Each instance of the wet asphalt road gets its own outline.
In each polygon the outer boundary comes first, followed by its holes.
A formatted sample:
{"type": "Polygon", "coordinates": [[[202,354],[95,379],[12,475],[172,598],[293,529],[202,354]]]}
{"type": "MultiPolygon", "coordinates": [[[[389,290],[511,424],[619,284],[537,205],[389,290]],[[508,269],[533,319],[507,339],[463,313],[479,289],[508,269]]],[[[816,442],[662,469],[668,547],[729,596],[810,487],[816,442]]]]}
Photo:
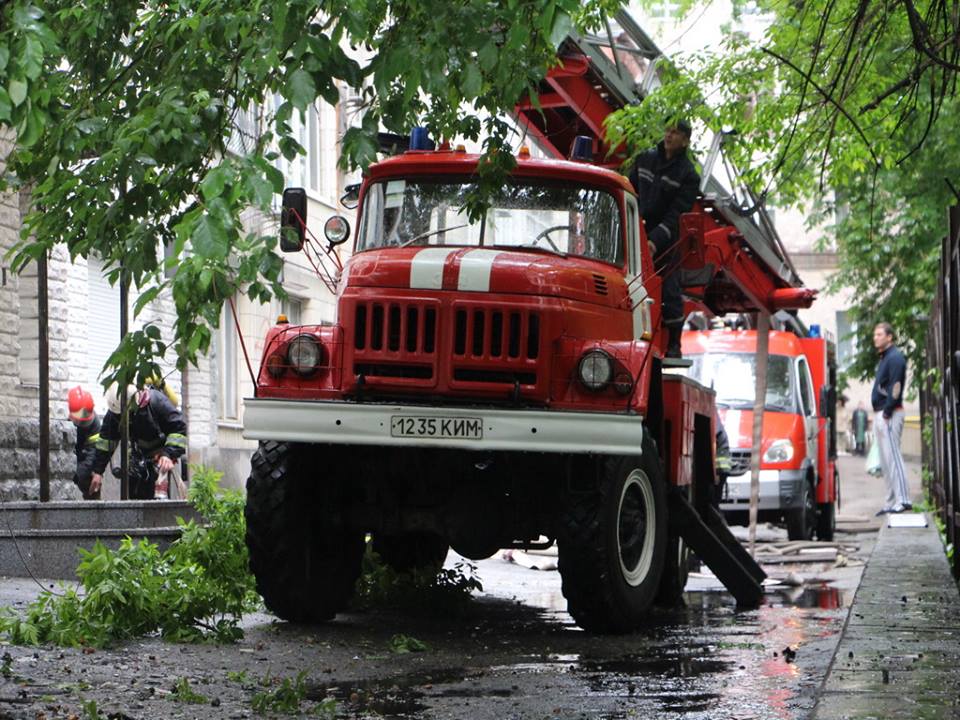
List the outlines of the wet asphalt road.
{"type": "MultiPolygon", "coordinates": [[[[94,719],[82,704],[95,700],[103,718],[242,718],[262,716],[253,710],[258,697],[303,672],[304,690],[298,715],[331,718],[469,718],[488,720],[559,718],[676,718],[799,719],[808,717],[825,678],[875,533],[864,527],[864,532],[838,534],[838,540],[860,546],[837,568],[833,562],[767,565],[769,575],[804,584],[771,586],[760,609],[738,612],[731,597],[708,573],[690,578],[683,608],[655,611],[642,631],[623,637],[592,636],[578,629],[566,613],[557,571],[528,569],[496,557],[476,564],[485,589],[461,616],[449,617],[434,609],[369,611],[344,615],[326,626],[293,627],[262,613],[245,618],[245,639],[233,646],[169,644],[155,639],[136,640],[108,650],[2,647],[10,656],[0,677],[0,718],[52,719],[59,718],[94,719]],[[396,634],[411,636],[427,645],[424,651],[399,654],[389,648],[396,634]],[[196,705],[172,690],[179,680],[204,698],[196,705]]],[[[29,580],[0,580],[0,605],[21,605],[36,595],[37,587],[29,580]]],[[[287,717],[298,713],[267,712],[263,716],[287,717]]]]}
{"type": "MultiPolygon", "coordinates": [[[[804,718],[812,707],[833,654],[859,572],[856,566],[828,572],[826,564],[775,568],[779,575],[795,570],[820,573],[827,582],[771,589],[759,610],[737,611],[730,596],[707,577],[694,577],[688,585],[685,608],[654,613],[644,630],[626,637],[594,637],[578,629],[564,611],[557,572],[531,570],[493,558],[477,565],[487,591],[459,617],[431,616],[428,608],[421,612],[383,610],[345,615],[329,625],[309,628],[289,626],[261,613],[245,620],[246,638],[236,646],[187,646],[147,640],[95,652],[54,648],[4,648],[11,656],[11,678],[0,680],[0,718],[84,718],[82,702],[93,698],[104,715],[117,718],[255,718],[254,697],[271,688],[262,682],[292,677],[304,670],[306,691],[300,710],[306,715],[346,718],[723,718],[804,718]],[[399,632],[427,644],[423,652],[396,654],[390,650],[390,639],[399,632]],[[187,704],[170,691],[182,677],[207,701],[203,704],[187,704]]],[[[2,590],[5,602],[34,594],[27,581],[5,581],[2,590]]]]}

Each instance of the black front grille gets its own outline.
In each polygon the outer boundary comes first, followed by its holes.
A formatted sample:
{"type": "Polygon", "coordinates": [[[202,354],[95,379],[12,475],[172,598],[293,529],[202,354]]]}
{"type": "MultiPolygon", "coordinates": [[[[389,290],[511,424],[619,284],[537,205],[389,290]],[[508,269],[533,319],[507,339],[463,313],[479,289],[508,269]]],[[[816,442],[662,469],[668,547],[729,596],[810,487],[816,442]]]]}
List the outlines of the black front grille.
{"type": "Polygon", "coordinates": [[[356,363],[355,368],[355,373],[366,378],[381,377],[394,378],[431,379],[433,375],[433,368],[428,366],[401,364],[356,363]]]}
{"type": "Polygon", "coordinates": [[[534,312],[509,311],[505,312],[488,308],[474,308],[455,310],[454,349],[454,356],[471,358],[513,359],[535,360],[540,354],[540,317],[534,312]]]}
{"type": "Polygon", "coordinates": [[[733,449],[730,456],[731,464],[730,476],[738,476],[750,471],[751,455],[751,450],[741,450],[733,449]]]}
{"type": "Polygon", "coordinates": [[[501,370],[491,370],[471,368],[456,368],[454,372],[454,379],[463,382],[481,382],[529,385],[536,385],[536,373],[532,372],[501,370]]]}
{"type": "Polygon", "coordinates": [[[433,354],[436,350],[437,324],[437,312],[435,308],[403,303],[374,303],[357,304],[355,314],[355,329],[354,346],[356,350],[376,353],[433,354]]]}

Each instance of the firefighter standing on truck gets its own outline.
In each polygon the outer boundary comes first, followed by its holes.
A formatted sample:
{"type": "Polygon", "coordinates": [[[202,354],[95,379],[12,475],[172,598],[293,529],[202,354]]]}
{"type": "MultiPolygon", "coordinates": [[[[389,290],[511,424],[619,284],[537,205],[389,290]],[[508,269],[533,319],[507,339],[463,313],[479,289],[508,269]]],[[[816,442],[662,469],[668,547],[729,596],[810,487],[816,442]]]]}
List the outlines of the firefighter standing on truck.
{"type": "MultiPolygon", "coordinates": [[[[130,441],[135,449],[134,456],[138,453],[147,460],[144,472],[134,472],[136,463],[131,462],[129,493],[131,499],[168,498],[168,476],[186,450],[187,428],[182,414],[164,392],[150,386],[138,391],[134,386],[127,386],[130,441]]],[[[106,397],[109,410],[103,419],[94,467],[95,478],[101,477],[109,461],[112,452],[111,443],[119,442],[121,430],[119,387],[114,383],[107,391],[106,397]]]]}
{"type": "Polygon", "coordinates": [[[662,294],[662,319],[668,333],[667,358],[681,358],[681,335],[685,317],[681,290],[679,265],[682,259],[678,247],[680,215],[690,211],[699,191],[700,178],[687,154],[692,129],[688,122],[681,120],[667,126],[663,141],[638,156],[628,178],[637,192],[639,208],[658,272],[663,277],[662,294]]]}
{"type": "Polygon", "coordinates": [[[75,452],[77,467],[72,479],[74,483],[80,490],[85,500],[100,500],[100,478],[94,483],[94,465],[101,426],[101,422],[95,411],[92,394],[77,385],[68,392],[68,403],[69,417],[76,429],[75,452]]]}

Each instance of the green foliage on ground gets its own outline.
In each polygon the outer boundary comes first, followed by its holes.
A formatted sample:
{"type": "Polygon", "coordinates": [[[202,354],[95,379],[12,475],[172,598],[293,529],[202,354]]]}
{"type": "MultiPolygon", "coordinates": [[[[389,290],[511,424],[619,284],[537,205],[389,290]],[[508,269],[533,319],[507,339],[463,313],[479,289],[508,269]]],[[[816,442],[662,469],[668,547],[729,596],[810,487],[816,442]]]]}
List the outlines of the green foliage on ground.
{"type": "MultiPolygon", "coordinates": [[[[243,614],[261,606],[248,566],[242,493],[218,490],[221,473],[199,466],[193,468],[189,499],[206,522],[180,521],[181,537],[163,552],[150,542],[125,539],[116,551],[97,543],[92,551],[81,550],[81,561],[77,569],[80,588],[65,586],[56,591],[46,589],[21,613],[5,607],[0,613],[0,636],[11,643],[29,645],[48,643],[66,646],[101,646],[154,633],[170,641],[191,642],[210,640],[227,643],[243,637],[239,623],[243,614]]],[[[400,573],[383,564],[368,545],[355,598],[356,608],[399,608],[407,612],[456,613],[465,609],[474,591],[483,590],[474,565],[464,561],[444,570],[423,569],[400,573]]],[[[422,650],[415,639],[398,636],[395,652],[422,650]]],[[[0,665],[0,674],[9,675],[12,661],[7,654],[0,665]]],[[[242,684],[246,682],[245,672],[228,674],[228,679],[242,684]]]]}
{"type": "Polygon", "coordinates": [[[188,678],[182,677],[177,680],[174,686],[171,694],[171,698],[178,702],[190,704],[207,704],[208,698],[194,690],[191,686],[188,678]]]}
{"type": "Polygon", "coordinates": [[[403,634],[394,634],[389,641],[389,647],[391,651],[397,654],[405,654],[413,652],[424,652],[429,649],[426,643],[414,637],[403,634]]]}
{"type": "Polygon", "coordinates": [[[277,165],[304,155],[299,133],[309,107],[318,100],[338,104],[345,86],[354,90],[342,113],[350,126],[341,138],[342,164],[363,168],[376,158],[380,129],[405,133],[415,124],[427,125],[436,137],[482,139],[487,159],[480,172],[481,186],[498,186],[513,162],[511,128],[501,117],[525,91],[535,89],[555,57],[556,47],[570,29],[599,29],[603,14],[620,4],[614,0],[532,0],[492,3],[440,0],[236,0],[200,1],[9,0],[0,4],[0,127],[9,128],[16,144],[0,186],[28,189],[33,206],[13,261],[16,269],[55,246],[65,245],[71,256],[99,255],[114,282],[123,270],[140,293],[134,307],[136,315],[161,291],[171,290],[178,314],[172,337],[149,315],[141,328],[127,334],[109,364],[120,369],[120,384],[159,372],[155,362],[172,349],[181,368],[208,349],[225,300],[241,291],[257,302],[282,293],[276,238],[246,232],[240,214],[252,207],[268,213],[285,180],[277,165]],[[262,107],[263,115],[251,124],[246,111],[262,107]]]}
{"type": "Polygon", "coordinates": [[[97,543],[92,551],[81,550],[81,561],[77,569],[80,588],[62,586],[59,591],[44,590],[23,614],[7,609],[0,617],[0,633],[10,642],[18,644],[50,643],[68,646],[101,646],[124,639],[156,633],[171,641],[235,640],[243,635],[238,624],[244,611],[254,608],[259,602],[247,564],[247,552],[244,540],[243,496],[237,491],[217,492],[220,473],[207,468],[195,467],[188,497],[206,523],[180,521],[182,536],[164,552],[145,540],[134,542],[127,537],[116,551],[97,543]]]}
{"type": "Polygon", "coordinates": [[[301,671],[296,677],[279,679],[274,687],[254,694],[251,700],[251,705],[254,711],[261,714],[276,713],[284,713],[288,714],[297,713],[306,696],[306,671],[301,671]]]}
{"type": "Polygon", "coordinates": [[[482,591],[482,584],[476,572],[476,566],[467,561],[460,561],[450,568],[421,568],[400,572],[383,563],[369,542],[363,559],[362,572],[357,584],[353,604],[360,609],[387,608],[398,608],[411,613],[433,613],[440,612],[446,615],[459,613],[466,609],[475,591],[482,591]]]}

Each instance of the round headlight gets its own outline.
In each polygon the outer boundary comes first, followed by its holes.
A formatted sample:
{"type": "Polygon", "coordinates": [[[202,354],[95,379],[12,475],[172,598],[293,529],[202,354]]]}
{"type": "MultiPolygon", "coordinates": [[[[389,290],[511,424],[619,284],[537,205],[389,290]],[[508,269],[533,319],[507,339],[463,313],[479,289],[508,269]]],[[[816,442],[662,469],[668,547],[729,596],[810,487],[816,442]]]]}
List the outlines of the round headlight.
{"type": "Polygon", "coordinates": [[[788,462],[792,460],[794,455],[794,446],[790,439],[777,439],[772,442],[763,455],[763,462],[776,463],[788,462]]]}
{"type": "Polygon", "coordinates": [[[599,350],[590,350],[581,357],[578,368],[579,379],[586,388],[592,391],[600,391],[607,387],[613,378],[613,360],[606,352],[599,350]]]}
{"type": "Polygon", "coordinates": [[[321,349],[319,343],[313,338],[307,335],[298,335],[288,344],[287,355],[288,362],[293,372],[305,377],[315,373],[321,361],[321,349]]]}
{"type": "Polygon", "coordinates": [[[348,239],[350,231],[350,226],[348,221],[342,216],[337,215],[328,219],[324,225],[324,233],[326,238],[331,245],[340,245],[348,239]]]}

